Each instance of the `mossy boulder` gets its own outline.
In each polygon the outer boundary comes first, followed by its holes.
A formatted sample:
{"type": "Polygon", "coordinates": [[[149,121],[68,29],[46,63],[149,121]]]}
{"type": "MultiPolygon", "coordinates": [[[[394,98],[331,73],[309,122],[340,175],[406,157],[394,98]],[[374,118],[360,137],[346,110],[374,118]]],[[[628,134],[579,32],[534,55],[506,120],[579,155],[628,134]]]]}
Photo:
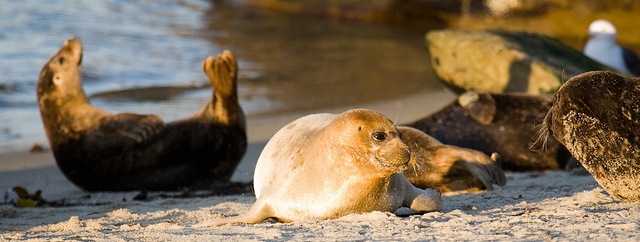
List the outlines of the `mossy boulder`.
{"type": "Polygon", "coordinates": [[[523,92],[535,94],[555,93],[564,81],[576,75],[593,70],[612,70],[607,67],[587,57],[580,52],[552,38],[543,35],[523,32],[512,32],[493,30],[476,31],[472,30],[435,30],[426,33],[426,44],[436,76],[448,86],[458,93],[468,90],[498,93],[507,92],[523,92]]]}

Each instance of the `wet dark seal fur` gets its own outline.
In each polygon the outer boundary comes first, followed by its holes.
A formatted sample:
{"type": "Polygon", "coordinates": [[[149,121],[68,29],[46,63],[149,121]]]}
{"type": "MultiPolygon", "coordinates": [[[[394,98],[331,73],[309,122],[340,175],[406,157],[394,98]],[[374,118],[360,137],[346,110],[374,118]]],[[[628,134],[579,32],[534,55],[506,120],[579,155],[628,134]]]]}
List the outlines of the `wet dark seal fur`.
{"type": "Polygon", "coordinates": [[[518,94],[499,94],[468,92],[459,96],[458,99],[438,112],[416,121],[405,125],[416,128],[445,144],[478,150],[488,155],[497,152],[502,159],[502,168],[515,171],[544,170],[564,168],[571,155],[559,142],[552,138],[547,139],[543,147],[533,147],[539,128],[535,126],[541,123],[552,104],[553,96],[518,94]]]}
{"type": "Polygon", "coordinates": [[[572,78],[562,85],[556,96],[556,100],[546,117],[543,124],[543,138],[551,134],[559,141],[564,144],[573,155],[607,192],[617,198],[626,201],[640,201],[640,78],[629,78],[609,72],[598,71],[585,73],[572,78]]]}
{"type": "Polygon", "coordinates": [[[37,85],[37,96],[43,122],[54,156],[59,167],[69,180],[81,188],[92,191],[123,190],[175,190],[183,187],[198,188],[205,187],[216,181],[228,181],[234,170],[245,152],[247,143],[244,115],[237,101],[237,66],[235,57],[227,50],[216,58],[208,57],[203,63],[203,68],[214,90],[211,100],[198,112],[190,117],[166,124],[156,115],[141,115],[128,113],[112,114],[91,105],[82,87],[81,75],[83,51],[81,41],[71,37],[42,69],[37,85]]]}

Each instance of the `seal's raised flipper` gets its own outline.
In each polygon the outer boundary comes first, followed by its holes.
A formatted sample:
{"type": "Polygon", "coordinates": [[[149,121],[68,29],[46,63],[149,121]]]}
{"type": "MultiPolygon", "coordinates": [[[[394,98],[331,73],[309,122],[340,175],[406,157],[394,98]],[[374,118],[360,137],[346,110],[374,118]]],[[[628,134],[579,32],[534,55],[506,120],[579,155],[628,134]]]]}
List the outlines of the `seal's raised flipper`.
{"type": "Polygon", "coordinates": [[[194,225],[194,227],[199,227],[218,226],[226,224],[233,224],[238,223],[253,224],[261,222],[268,218],[274,216],[274,212],[269,205],[263,202],[257,201],[249,210],[249,211],[241,215],[236,216],[204,221],[198,224],[194,225]]]}
{"type": "Polygon", "coordinates": [[[238,70],[236,58],[230,51],[226,50],[223,53],[218,55],[217,58],[209,57],[202,63],[202,67],[209,79],[214,91],[222,97],[228,97],[236,94],[237,74],[238,70]]]}
{"type": "Polygon", "coordinates": [[[237,61],[234,55],[230,51],[226,50],[215,58],[210,56],[202,62],[202,66],[203,70],[207,76],[213,89],[212,105],[208,105],[202,112],[213,117],[223,124],[234,124],[237,122],[244,123],[244,115],[238,104],[237,89],[237,74],[238,70],[237,61]]]}

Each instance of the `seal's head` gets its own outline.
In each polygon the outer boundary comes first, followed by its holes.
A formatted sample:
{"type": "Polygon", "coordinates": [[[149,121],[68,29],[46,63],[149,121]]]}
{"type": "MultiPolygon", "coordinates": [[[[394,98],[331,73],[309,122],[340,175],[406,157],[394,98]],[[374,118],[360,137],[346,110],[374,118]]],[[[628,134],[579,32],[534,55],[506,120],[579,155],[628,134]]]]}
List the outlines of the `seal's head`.
{"type": "Polygon", "coordinates": [[[102,118],[108,115],[108,113],[91,105],[82,87],[82,79],[81,75],[83,50],[81,42],[77,39],[72,37],[65,41],[63,45],[55,55],[51,57],[41,70],[37,84],[37,93],[38,103],[43,123],[52,147],[57,147],[61,144],[69,140],[78,138],[84,131],[93,126],[102,118]]]}
{"type": "Polygon", "coordinates": [[[401,139],[395,124],[382,114],[368,110],[358,109],[354,109],[343,113],[339,115],[328,125],[327,129],[331,130],[331,134],[339,134],[336,141],[339,145],[341,152],[349,152],[344,157],[356,157],[354,165],[370,173],[384,175],[399,173],[405,170],[411,157],[411,152],[401,139]]]}
{"type": "Polygon", "coordinates": [[[637,104],[630,101],[637,91],[635,86],[637,82],[615,73],[603,71],[591,71],[576,76],[565,82],[555,95],[555,100],[553,105],[548,112],[543,123],[543,128],[563,144],[567,145],[567,130],[574,128],[576,124],[568,120],[569,116],[581,115],[614,124],[611,129],[631,130],[635,133],[635,128],[629,127],[625,128],[626,122],[616,121],[617,115],[622,114],[624,119],[635,120],[637,115],[635,111],[628,111],[637,109],[637,104]]]}
{"type": "Polygon", "coordinates": [[[65,101],[79,98],[86,101],[86,96],[82,88],[81,78],[82,62],[82,55],[83,51],[81,42],[72,36],[65,42],[60,50],[45,64],[40,73],[37,85],[37,94],[39,98],[44,98],[45,100],[41,99],[40,104],[42,108],[43,102],[52,98],[65,97],[65,101]]]}

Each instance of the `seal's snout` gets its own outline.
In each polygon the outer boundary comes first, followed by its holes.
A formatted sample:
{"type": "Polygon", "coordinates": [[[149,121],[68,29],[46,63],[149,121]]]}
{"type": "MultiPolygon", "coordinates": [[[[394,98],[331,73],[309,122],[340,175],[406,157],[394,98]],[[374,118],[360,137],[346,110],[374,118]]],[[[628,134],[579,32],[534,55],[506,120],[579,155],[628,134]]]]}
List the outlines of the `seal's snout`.
{"type": "Polygon", "coordinates": [[[78,66],[82,64],[82,59],[83,55],[82,50],[82,43],[76,37],[72,36],[64,42],[62,49],[65,50],[69,51],[73,59],[78,66]]]}
{"type": "Polygon", "coordinates": [[[404,171],[404,170],[408,169],[409,166],[415,163],[416,156],[413,153],[409,147],[405,145],[404,152],[403,160],[404,160],[403,164],[401,165],[400,169],[404,171]]]}
{"type": "Polygon", "coordinates": [[[395,146],[392,150],[393,155],[391,157],[388,161],[390,165],[396,166],[400,171],[407,169],[409,164],[410,163],[412,158],[412,154],[411,150],[402,140],[398,139],[393,141],[398,143],[392,146],[395,146]]]}
{"type": "Polygon", "coordinates": [[[64,43],[65,47],[66,45],[70,45],[72,42],[77,41],[78,41],[76,37],[74,36],[72,36],[68,38],[64,43]]]}
{"type": "Polygon", "coordinates": [[[405,163],[407,163],[413,158],[413,154],[411,150],[407,145],[403,143],[404,144],[403,149],[403,151],[404,157],[406,161],[405,163]]]}

